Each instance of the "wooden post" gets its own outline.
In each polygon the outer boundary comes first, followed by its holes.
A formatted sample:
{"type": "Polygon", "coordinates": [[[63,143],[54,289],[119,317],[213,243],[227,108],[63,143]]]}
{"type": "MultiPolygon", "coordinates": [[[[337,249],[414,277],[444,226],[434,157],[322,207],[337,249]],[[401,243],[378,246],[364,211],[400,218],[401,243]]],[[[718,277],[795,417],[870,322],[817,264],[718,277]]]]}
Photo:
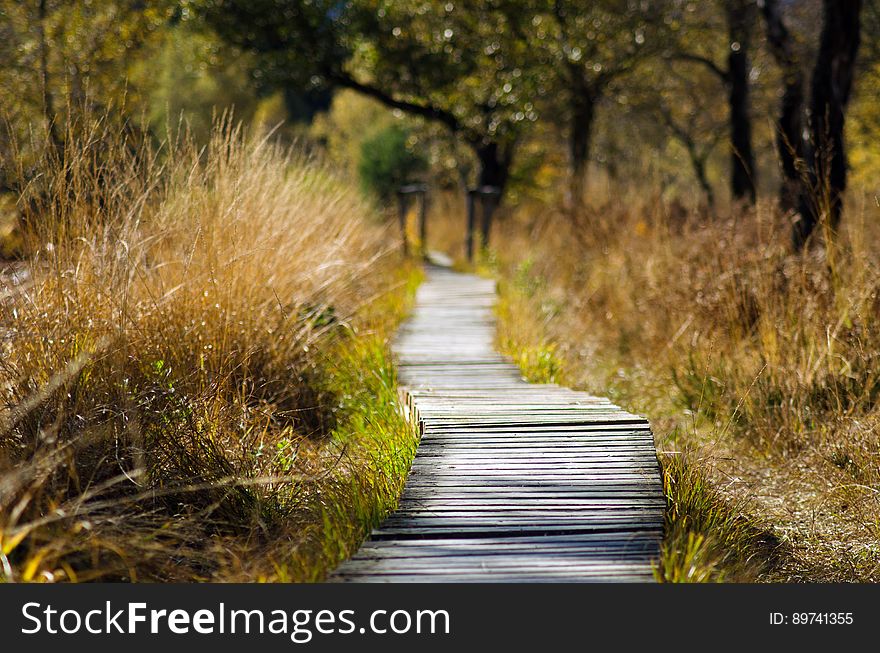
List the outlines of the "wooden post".
{"type": "Polygon", "coordinates": [[[403,252],[404,256],[407,256],[409,252],[408,242],[406,228],[406,220],[407,198],[405,193],[401,191],[398,191],[398,208],[399,224],[401,233],[403,252]]]}
{"type": "Polygon", "coordinates": [[[408,204],[408,196],[414,194],[419,195],[419,203],[418,230],[420,242],[420,250],[422,255],[426,254],[426,245],[427,229],[426,225],[427,203],[427,185],[423,183],[406,184],[400,187],[397,192],[399,205],[400,223],[404,247],[404,253],[407,254],[409,249],[406,231],[406,211],[408,204]]]}
{"type": "Polygon", "coordinates": [[[427,192],[423,190],[420,194],[419,229],[419,233],[421,253],[423,257],[427,257],[427,224],[426,220],[427,214],[427,192]]]}
{"type": "Polygon", "coordinates": [[[467,194],[467,234],[466,241],[467,257],[469,262],[473,262],[474,240],[474,231],[476,224],[475,206],[477,196],[480,200],[481,219],[480,226],[481,247],[488,247],[492,216],[495,210],[500,193],[500,188],[493,186],[484,186],[478,188],[468,189],[467,194]]]}
{"type": "Polygon", "coordinates": [[[467,213],[466,248],[466,252],[468,263],[473,261],[474,238],[475,216],[475,203],[476,189],[471,189],[467,191],[467,213]]]}
{"type": "Polygon", "coordinates": [[[489,186],[481,188],[482,210],[481,232],[482,240],[482,247],[488,247],[491,229],[492,219],[495,210],[497,206],[497,202],[500,192],[497,187],[490,187],[489,186]]]}

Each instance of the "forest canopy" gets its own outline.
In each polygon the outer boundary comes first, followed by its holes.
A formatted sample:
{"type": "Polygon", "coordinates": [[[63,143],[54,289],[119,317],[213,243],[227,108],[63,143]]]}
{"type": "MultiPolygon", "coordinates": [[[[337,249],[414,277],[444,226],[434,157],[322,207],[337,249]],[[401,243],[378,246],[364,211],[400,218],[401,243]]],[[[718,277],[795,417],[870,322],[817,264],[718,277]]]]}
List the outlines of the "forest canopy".
{"type": "Polygon", "coordinates": [[[5,66],[0,74],[5,128],[0,145],[4,163],[0,186],[8,190],[25,181],[41,141],[59,147],[72,114],[108,115],[161,141],[182,124],[199,139],[206,140],[212,117],[226,112],[286,139],[302,138],[356,174],[366,143],[382,131],[408,134],[399,146],[428,160],[429,166],[412,174],[442,186],[497,186],[515,195],[556,196],[573,206],[582,202],[590,175],[622,181],[650,179],[663,193],[712,208],[719,200],[752,203],[758,193],[777,198],[782,209],[801,216],[793,238],[802,245],[823,209],[810,200],[822,185],[830,187],[827,211],[838,221],[847,172],[860,187],[876,191],[878,163],[880,56],[874,35],[879,24],[877,0],[836,2],[816,0],[751,0],[696,2],[681,0],[600,0],[589,3],[560,0],[480,0],[466,3],[435,0],[155,0],[151,2],[32,0],[0,3],[0,30],[5,66]]]}

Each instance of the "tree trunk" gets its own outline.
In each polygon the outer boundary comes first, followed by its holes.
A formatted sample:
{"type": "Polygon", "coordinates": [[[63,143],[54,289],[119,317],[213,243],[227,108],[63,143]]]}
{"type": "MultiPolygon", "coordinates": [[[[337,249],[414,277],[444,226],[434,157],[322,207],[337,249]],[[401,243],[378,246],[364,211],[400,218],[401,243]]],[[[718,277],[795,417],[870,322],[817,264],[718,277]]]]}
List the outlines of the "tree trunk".
{"type": "Polygon", "coordinates": [[[583,206],[587,172],[588,168],[597,95],[593,90],[584,85],[573,92],[571,104],[571,119],[569,138],[569,149],[571,161],[570,195],[572,209],[583,206]]]}
{"type": "Polygon", "coordinates": [[[40,87],[42,110],[49,138],[57,153],[62,152],[62,142],[57,133],[57,117],[54,107],[50,86],[50,80],[48,63],[49,47],[46,31],[46,24],[48,16],[47,0],[39,0],[37,10],[37,22],[36,26],[38,41],[40,87]]]}
{"type": "Polygon", "coordinates": [[[746,0],[738,0],[728,5],[728,23],[730,46],[728,60],[730,124],[732,153],[731,158],[731,189],[733,198],[754,203],[756,194],[755,185],[754,155],[752,148],[752,131],[749,110],[749,66],[748,55],[750,19],[750,3],[746,0]]]}
{"type": "Polygon", "coordinates": [[[842,213],[842,195],[846,188],[847,163],[844,139],[845,113],[853,82],[856,56],[860,40],[860,24],[861,0],[823,0],[823,21],[819,51],[812,77],[809,125],[811,148],[807,159],[808,177],[801,194],[800,219],[794,224],[793,243],[798,250],[802,248],[824,215],[827,220],[832,233],[838,228],[842,213]]]}
{"type": "Polygon", "coordinates": [[[804,156],[803,129],[802,117],[804,98],[804,81],[802,72],[793,49],[792,40],[784,22],[778,0],[765,0],[763,7],[767,38],[773,56],[782,71],[783,77],[783,93],[777,125],[776,141],[782,176],[779,199],[782,210],[787,212],[796,210],[801,181],[797,163],[804,156]]]}
{"type": "Polygon", "coordinates": [[[510,167],[512,162],[513,146],[495,141],[481,142],[473,146],[479,165],[478,178],[478,187],[491,186],[496,187],[503,193],[509,178],[510,167]]]}
{"type": "Polygon", "coordinates": [[[688,146],[688,151],[693,170],[699,186],[703,193],[706,201],[707,208],[711,211],[715,205],[715,199],[713,190],[708,178],[706,168],[706,157],[700,155],[697,151],[695,146],[688,146]]]}
{"type": "Polygon", "coordinates": [[[513,141],[500,142],[496,141],[481,141],[472,144],[479,166],[477,185],[477,193],[468,192],[468,220],[466,242],[468,260],[472,260],[474,245],[474,230],[479,229],[482,247],[488,247],[493,214],[500,202],[507,184],[515,146],[513,141]],[[480,211],[480,224],[476,224],[476,210],[478,206],[480,211]]]}

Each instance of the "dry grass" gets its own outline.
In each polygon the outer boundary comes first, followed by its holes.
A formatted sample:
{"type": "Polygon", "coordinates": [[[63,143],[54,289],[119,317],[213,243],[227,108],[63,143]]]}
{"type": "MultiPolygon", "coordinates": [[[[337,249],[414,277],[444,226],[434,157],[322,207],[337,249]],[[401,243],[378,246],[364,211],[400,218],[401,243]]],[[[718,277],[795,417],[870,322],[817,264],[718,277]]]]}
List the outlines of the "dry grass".
{"type": "Polygon", "coordinates": [[[64,152],[50,155],[21,198],[33,283],[0,306],[3,352],[0,367],[0,507],[1,577],[11,580],[71,580],[316,579],[334,565],[394,503],[416,440],[395,406],[394,374],[383,347],[387,331],[404,310],[404,297],[416,279],[411,269],[389,259],[388,235],[360,197],[316,162],[221,125],[206,151],[195,151],[183,137],[159,150],[94,120],[70,127],[64,152]]]}
{"type": "Polygon", "coordinates": [[[767,206],[724,218],[694,213],[673,202],[622,190],[620,197],[601,200],[574,218],[546,206],[518,207],[497,230],[482,265],[502,278],[500,343],[536,378],[554,378],[599,393],[651,418],[666,471],[670,507],[664,575],[667,579],[877,580],[880,551],[876,543],[880,521],[880,333],[880,260],[870,244],[876,242],[877,206],[851,199],[846,231],[832,247],[816,247],[802,257],[789,253],[789,223],[767,206]]]}

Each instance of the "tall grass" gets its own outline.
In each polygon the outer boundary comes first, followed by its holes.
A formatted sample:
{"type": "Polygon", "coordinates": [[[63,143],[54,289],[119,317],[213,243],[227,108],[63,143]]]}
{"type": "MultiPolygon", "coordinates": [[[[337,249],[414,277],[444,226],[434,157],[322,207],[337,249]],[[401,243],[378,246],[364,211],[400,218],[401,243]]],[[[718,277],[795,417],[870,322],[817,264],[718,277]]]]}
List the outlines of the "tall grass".
{"type": "Polygon", "coordinates": [[[367,203],[320,164],[228,125],[219,125],[208,147],[200,152],[181,137],[158,149],[97,121],[70,126],[63,152],[50,152],[20,199],[33,284],[0,306],[3,355],[0,364],[0,531],[2,576],[8,580],[173,579],[319,579],[394,502],[414,448],[414,435],[395,407],[394,374],[383,347],[387,330],[404,309],[409,271],[393,272],[387,237],[367,203]],[[377,320],[368,307],[384,301],[385,319],[377,320]]]}
{"type": "Polygon", "coordinates": [[[519,207],[498,224],[493,247],[481,264],[502,277],[500,344],[529,370],[549,365],[555,377],[613,399],[652,418],[666,472],[670,514],[690,517],[668,523],[667,553],[666,579],[712,579],[863,580],[876,578],[880,556],[875,546],[880,520],[880,359],[880,298],[880,259],[871,244],[876,241],[877,207],[852,197],[842,233],[835,241],[815,246],[802,256],[789,251],[790,223],[769,205],[723,217],[697,212],[640,190],[620,189],[620,197],[604,197],[574,216],[550,206],[519,207]],[[788,558],[774,563],[766,548],[778,539],[788,558]],[[691,572],[682,571],[695,560],[701,562],[691,572]]]}

